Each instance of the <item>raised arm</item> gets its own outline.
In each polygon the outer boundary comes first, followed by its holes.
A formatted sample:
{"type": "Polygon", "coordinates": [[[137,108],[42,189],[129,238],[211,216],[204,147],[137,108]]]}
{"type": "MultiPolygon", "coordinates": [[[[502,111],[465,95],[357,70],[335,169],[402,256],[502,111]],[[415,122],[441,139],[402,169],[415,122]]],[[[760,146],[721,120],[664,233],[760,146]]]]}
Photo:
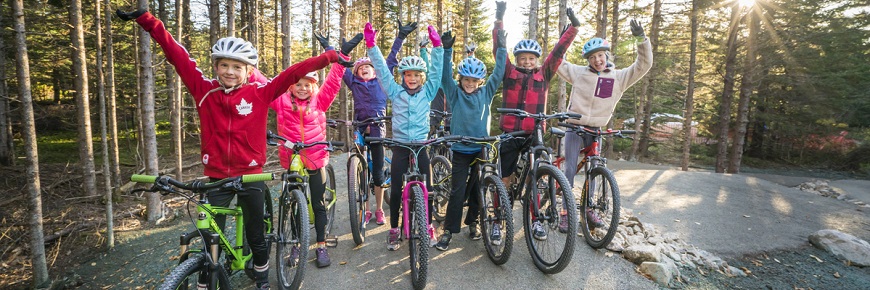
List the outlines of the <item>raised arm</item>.
{"type": "Polygon", "coordinates": [[[566,13],[571,23],[568,28],[564,30],[558,42],[554,47],[554,48],[549,54],[544,62],[542,69],[545,81],[549,82],[556,72],[563,59],[564,56],[568,48],[575,38],[578,31],[577,26],[581,25],[580,24],[571,8],[567,8],[566,13]]]}
{"type": "MultiPolygon", "coordinates": [[[[335,99],[340,90],[342,75],[346,72],[346,67],[335,62],[331,67],[324,82],[317,95],[317,107],[322,111],[327,111],[335,99]]],[[[344,55],[339,57],[347,59],[344,55]]]]}
{"type": "Polygon", "coordinates": [[[504,78],[506,61],[505,60],[507,57],[507,51],[505,47],[499,47],[496,53],[496,59],[495,66],[492,73],[487,80],[485,85],[488,95],[490,99],[494,97],[496,91],[501,84],[504,78]]]}
{"type": "Polygon", "coordinates": [[[442,46],[442,41],[440,36],[433,26],[428,26],[429,37],[433,46],[431,58],[431,62],[427,64],[428,68],[427,79],[431,81],[424,82],[425,95],[430,103],[434,99],[441,84],[438,80],[442,79],[442,72],[441,68],[443,64],[443,59],[444,49],[442,46]]]}
{"type": "Polygon", "coordinates": [[[263,86],[258,87],[258,94],[266,99],[265,101],[270,102],[279,96],[288,89],[291,85],[295,84],[308,73],[314,71],[324,68],[329,64],[338,61],[338,53],[334,50],[328,50],[318,56],[309,58],[304,61],[295,64],[287,68],[274,78],[263,86]]]}
{"type": "Polygon", "coordinates": [[[376,72],[377,78],[388,99],[392,100],[393,97],[397,95],[402,88],[395,82],[392,73],[388,68],[382,54],[377,46],[368,49],[368,53],[371,59],[373,65],[376,72]]]}
{"type": "MultiPolygon", "coordinates": [[[[443,60],[443,65],[441,81],[441,87],[446,99],[448,104],[455,103],[458,91],[458,86],[456,82],[452,79],[453,73],[452,69],[453,65],[451,57],[445,57],[443,60]]],[[[448,56],[452,55],[452,48],[444,49],[443,55],[448,56]]]]}

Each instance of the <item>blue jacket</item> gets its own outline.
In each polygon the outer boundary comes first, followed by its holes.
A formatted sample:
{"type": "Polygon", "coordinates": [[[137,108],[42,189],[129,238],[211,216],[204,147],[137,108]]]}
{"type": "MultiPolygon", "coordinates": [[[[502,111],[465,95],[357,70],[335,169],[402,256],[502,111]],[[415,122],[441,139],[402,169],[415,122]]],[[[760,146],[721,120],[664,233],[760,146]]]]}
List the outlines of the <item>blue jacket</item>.
{"type": "MultiPolygon", "coordinates": [[[[354,75],[353,70],[347,69],[343,76],[343,80],[352,93],[354,108],[354,120],[361,121],[369,118],[385,116],[386,112],[387,98],[378,81],[379,77],[366,81],[354,75]]],[[[390,72],[398,64],[397,55],[403,44],[404,39],[396,37],[392,46],[390,53],[386,59],[387,66],[390,72]]],[[[393,74],[384,75],[377,73],[378,76],[384,76],[389,79],[393,74]]]]}
{"type": "MultiPolygon", "coordinates": [[[[507,53],[506,48],[500,47],[496,53],[496,60],[494,69],[484,85],[470,94],[466,94],[453,79],[452,61],[445,61],[443,66],[442,87],[447,101],[453,113],[451,122],[458,126],[451,126],[451,134],[464,136],[479,137],[489,136],[491,119],[490,112],[494,95],[501,84],[504,76],[507,53]]],[[[455,143],[451,146],[452,151],[468,154],[480,152],[481,144],[469,144],[455,143]]],[[[452,49],[446,49],[444,55],[452,55],[452,49]]]]}
{"type": "MultiPolygon", "coordinates": [[[[439,81],[443,72],[439,69],[442,64],[444,51],[442,47],[437,47],[432,49],[431,61],[428,65],[428,73],[421,89],[418,93],[411,95],[400,85],[390,78],[380,77],[378,79],[384,92],[392,103],[392,138],[401,141],[418,141],[427,139],[429,131],[429,121],[430,103],[434,98],[440,85],[439,81]]],[[[391,74],[378,47],[374,46],[367,51],[372,60],[377,76],[386,76],[391,74]]]]}

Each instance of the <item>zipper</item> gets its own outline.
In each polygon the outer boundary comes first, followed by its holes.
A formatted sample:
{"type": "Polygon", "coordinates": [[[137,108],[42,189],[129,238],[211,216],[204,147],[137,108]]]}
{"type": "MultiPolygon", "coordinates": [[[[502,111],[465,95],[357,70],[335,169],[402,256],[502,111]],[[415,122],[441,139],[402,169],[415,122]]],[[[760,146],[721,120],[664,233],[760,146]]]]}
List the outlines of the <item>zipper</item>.
{"type": "MultiPolygon", "coordinates": [[[[522,109],[525,111],[523,104],[525,103],[526,93],[528,89],[528,83],[529,79],[532,75],[532,73],[528,73],[523,79],[521,89],[519,93],[517,106],[516,109],[522,109]]],[[[514,116],[515,120],[515,126],[514,131],[522,130],[522,124],[524,120],[514,116]]]]}
{"type": "Polygon", "coordinates": [[[229,176],[231,172],[231,162],[230,158],[231,154],[232,134],[232,122],[233,118],[231,105],[227,106],[228,101],[231,95],[225,93],[226,97],[224,99],[224,108],[229,110],[228,114],[229,120],[227,130],[227,134],[228,138],[226,155],[225,158],[226,170],[226,174],[229,176]]]}

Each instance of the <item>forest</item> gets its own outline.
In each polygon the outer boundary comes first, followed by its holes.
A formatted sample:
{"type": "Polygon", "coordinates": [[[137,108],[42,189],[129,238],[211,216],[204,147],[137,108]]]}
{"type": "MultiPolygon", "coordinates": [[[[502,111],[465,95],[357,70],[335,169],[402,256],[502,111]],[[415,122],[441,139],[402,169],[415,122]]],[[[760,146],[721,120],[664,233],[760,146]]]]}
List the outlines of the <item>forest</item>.
{"type": "MultiPolygon", "coordinates": [[[[23,279],[40,286],[50,280],[52,249],[46,237],[84,229],[102,231],[101,242],[112,248],[112,206],[130,189],[129,174],[173,174],[185,179],[199,178],[199,138],[198,119],[192,100],[158,47],[138,25],[118,19],[114,10],[146,9],[159,18],[202,67],[211,67],[210,48],[220,37],[235,36],[249,40],[260,52],[259,70],[270,76],[322,51],[312,34],[319,31],[334,43],[361,32],[368,21],[378,30],[378,46],[389,46],[398,31],[396,21],[421,23],[405,44],[402,55],[417,55],[416,39],[424,37],[426,24],[455,35],[458,47],[472,43],[479,46],[477,55],[491,71],[494,66],[492,38],[495,0],[309,0],[135,0],[9,0],[0,6],[0,172],[4,175],[0,245],[0,280],[23,279]],[[70,203],[103,209],[103,223],[70,226],[58,208],[70,203]]],[[[580,47],[595,36],[611,41],[616,68],[631,66],[638,54],[628,23],[636,18],[643,26],[653,46],[654,66],[643,79],[626,91],[608,127],[640,131],[634,140],[619,140],[608,146],[606,156],[636,161],[706,168],[722,173],[740,173],[746,167],[801,168],[837,171],[863,176],[870,174],[870,41],[870,1],[814,0],[589,0],[508,1],[508,50],[522,38],[538,40],[547,55],[567,23],[565,8],[572,8],[582,23],[564,61],[585,66],[580,47]]],[[[556,77],[550,84],[548,112],[564,111],[571,86],[556,77]]],[[[146,209],[144,219],[151,224],[161,218],[161,196],[155,193],[131,200],[146,209]]],[[[353,112],[353,101],[344,88],[329,113],[330,118],[348,120],[353,112]]],[[[345,132],[330,131],[330,139],[347,140],[345,132]]],[[[366,50],[357,47],[350,57],[362,57],[366,50]]],[[[458,50],[451,56],[455,64],[464,57],[458,50]]],[[[500,95],[496,95],[492,108],[500,107],[500,95]]],[[[493,134],[500,133],[494,121],[493,134]]]]}

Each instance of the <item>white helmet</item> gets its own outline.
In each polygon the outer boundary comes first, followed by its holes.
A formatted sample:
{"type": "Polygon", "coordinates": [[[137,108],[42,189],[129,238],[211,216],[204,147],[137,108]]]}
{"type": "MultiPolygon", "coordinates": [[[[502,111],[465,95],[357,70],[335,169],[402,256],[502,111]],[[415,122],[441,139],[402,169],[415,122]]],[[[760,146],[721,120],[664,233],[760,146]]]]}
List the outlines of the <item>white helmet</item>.
{"type": "Polygon", "coordinates": [[[318,81],[318,75],[316,71],[313,71],[308,73],[302,78],[306,78],[310,80],[315,83],[319,82],[318,81]]]}
{"type": "Polygon", "coordinates": [[[221,58],[233,59],[254,66],[258,63],[258,53],[251,43],[240,38],[232,37],[226,37],[218,40],[212,47],[212,61],[221,58]]]}
{"type": "Polygon", "coordinates": [[[516,44],[513,50],[513,54],[516,56],[517,54],[525,52],[534,54],[536,57],[540,57],[542,53],[542,49],[538,42],[534,40],[528,39],[523,39],[516,44]]]}
{"type": "Polygon", "coordinates": [[[421,57],[415,56],[406,56],[399,61],[398,65],[398,72],[401,73],[405,71],[416,71],[427,72],[427,65],[421,57]]]}

